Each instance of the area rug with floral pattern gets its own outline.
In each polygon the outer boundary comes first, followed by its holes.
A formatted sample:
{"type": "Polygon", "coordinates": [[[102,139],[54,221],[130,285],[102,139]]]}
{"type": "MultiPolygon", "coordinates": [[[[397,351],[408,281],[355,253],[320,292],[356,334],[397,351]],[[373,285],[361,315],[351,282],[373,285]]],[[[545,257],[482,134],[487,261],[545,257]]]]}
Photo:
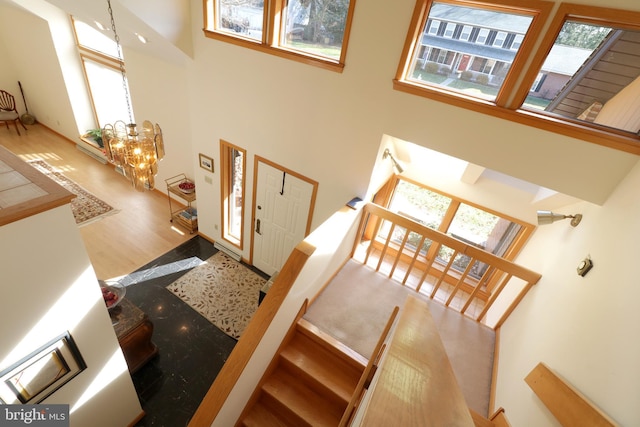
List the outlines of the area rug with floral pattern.
{"type": "Polygon", "coordinates": [[[166,287],[170,291],[207,319],[219,329],[233,338],[239,339],[258,307],[259,292],[267,280],[240,263],[234,260],[222,252],[217,253],[166,287]]]}
{"type": "Polygon", "coordinates": [[[88,191],[83,188],[75,182],[68,178],[44,160],[34,160],[28,162],[34,167],[62,186],[69,191],[77,196],[71,201],[70,206],[76,222],[79,226],[83,226],[103,218],[103,217],[120,212],[88,191]]]}

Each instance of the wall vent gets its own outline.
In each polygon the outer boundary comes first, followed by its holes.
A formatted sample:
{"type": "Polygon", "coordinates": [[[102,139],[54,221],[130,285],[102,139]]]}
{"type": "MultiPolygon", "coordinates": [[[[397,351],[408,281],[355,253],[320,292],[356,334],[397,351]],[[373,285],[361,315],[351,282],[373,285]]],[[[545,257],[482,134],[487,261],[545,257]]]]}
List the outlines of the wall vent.
{"type": "Polygon", "coordinates": [[[223,252],[227,255],[234,259],[234,260],[239,261],[241,260],[241,254],[239,254],[233,251],[225,246],[221,244],[217,241],[214,242],[214,247],[219,250],[223,252]]]}
{"type": "Polygon", "coordinates": [[[81,145],[77,144],[76,147],[77,149],[95,159],[101,163],[103,164],[107,164],[107,160],[99,155],[86,148],[81,145]]]}

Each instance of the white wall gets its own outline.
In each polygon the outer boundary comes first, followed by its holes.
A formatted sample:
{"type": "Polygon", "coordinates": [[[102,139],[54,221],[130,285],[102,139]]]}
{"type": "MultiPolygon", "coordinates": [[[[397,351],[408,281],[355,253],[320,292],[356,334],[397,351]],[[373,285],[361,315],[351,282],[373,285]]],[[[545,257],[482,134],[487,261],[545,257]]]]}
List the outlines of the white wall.
{"type": "MultiPolygon", "coordinates": [[[[17,81],[22,83],[30,113],[41,123],[72,141],[77,142],[79,135],[96,126],[93,116],[79,56],[73,36],[69,14],[43,0],[15,0],[27,7],[32,7],[35,13],[31,13],[11,2],[0,0],[0,41],[6,49],[7,69],[0,72],[0,87],[14,94],[20,114],[25,112],[17,81]]],[[[127,77],[130,83],[133,110],[137,121],[148,120],[161,125],[166,146],[167,156],[161,163],[156,181],[159,189],[164,192],[164,179],[183,173],[191,177],[198,157],[192,156],[190,118],[188,108],[188,79],[184,62],[166,60],[123,45],[123,53],[127,66],[127,77]]],[[[181,61],[188,61],[184,55],[181,61]]]]}
{"type": "MultiPolygon", "coordinates": [[[[392,83],[414,4],[414,0],[401,0],[390,10],[387,2],[358,2],[344,72],[339,74],[203,37],[199,26],[194,25],[194,63],[190,70],[192,130],[194,151],[210,154],[217,162],[220,138],[247,149],[249,170],[246,182],[253,183],[253,155],[260,155],[320,182],[313,224],[315,228],[343,203],[354,196],[364,197],[383,135],[389,135],[595,203],[602,203],[637,160],[635,156],[428,100],[393,90],[392,83]]],[[[219,176],[215,175],[213,185],[208,185],[198,177],[197,186],[211,190],[212,201],[205,206],[200,202],[199,230],[214,239],[219,237],[219,176]]],[[[202,11],[197,0],[192,2],[193,23],[202,22],[202,11]]],[[[247,215],[245,233],[250,236],[251,224],[247,215]]],[[[248,201],[252,196],[252,188],[248,187],[248,201]]]]}
{"type": "MultiPolygon", "coordinates": [[[[631,293],[632,274],[621,271],[633,252],[633,204],[624,208],[620,192],[633,201],[628,179],[616,190],[629,171],[636,177],[636,156],[394,91],[392,84],[414,5],[414,0],[385,1],[359,1],[356,6],[346,67],[342,75],[203,37],[202,1],[191,0],[193,62],[169,65],[151,55],[125,52],[137,116],[160,122],[166,135],[167,157],[160,165],[160,179],[179,172],[193,173],[197,183],[200,232],[217,240],[220,222],[219,142],[221,138],[248,150],[247,200],[252,200],[253,158],[257,154],[320,182],[312,227],[317,227],[349,199],[365,195],[386,134],[588,201],[580,207],[586,217],[578,228],[557,232],[570,226],[560,223],[539,230],[519,261],[544,277],[503,330],[498,401],[516,421],[543,417],[544,411],[524,388],[523,373],[550,355],[574,363],[567,373],[591,391],[599,384],[605,384],[599,392],[628,397],[630,377],[637,379],[636,350],[622,337],[633,335],[634,316],[629,297],[620,302],[620,311],[605,306],[607,319],[595,322],[602,310],[603,289],[631,293]],[[629,345],[625,354],[608,356],[607,346],[588,342],[595,324],[608,327],[609,349],[629,345]],[[574,274],[576,263],[589,252],[594,257],[595,269],[583,280],[574,274]],[[198,152],[213,157],[217,173],[211,175],[196,166],[198,152]],[[583,291],[570,293],[579,303],[555,292],[571,286],[583,291]],[[597,280],[608,284],[598,284],[599,299],[583,285],[597,280]],[[601,381],[611,370],[606,357],[614,357],[616,374],[601,381]],[[569,333],[580,340],[579,345],[564,343],[569,333]],[[608,219],[596,226],[593,222],[603,214],[608,219]],[[624,369],[631,374],[624,378],[616,373],[624,369]],[[213,177],[212,184],[205,182],[205,177],[213,177]],[[527,398],[517,401],[511,395],[527,398]]],[[[66,124],[71,108],[58,100],[64,84],[49,50],[51,42],[34,39],[45,35],[40,23],[16,16],[25,25],[2,25],[0,35],[8,52],[16,70],[7,77],[34,78],[25,85],[33,99],[34,113],[53,129],[58,116],[66,124]],[[29,68],[34,56],[42,62],[41,68],[29,68]]],[[[637,421],[633,406],[607,403],[614,397],[605,397],[606,410],[616,419],[637,421]]],[[[606,6],[640,11],[637,0],[610,0],[606,6]]],[[[247,211],[244,256],[248,258],[251,227],[247,211]]],[[[533,222],[536,208],[532,205],[528,215],[520,205],[512,210],[533,222]]],[[[494,204],[514,202],[508,195],[494,196],[494,204]]],[[[583,4],[602,5],[600,0],[582,0],[583,4]]],[[[0,12],[0,20],[7,21],[4,7],[0,12]]]]}
{"type": "Polygon", "coordinates": [[[166,152],[165,158],[159,163],[159,170],[156,179],[156,188],[166,192],[165,179],[183,173],[194,179],[194,166],[198,164],[198,155],[194,151],[192,144],[191,118],[187,107],[189,96],[189,80],[185,68],[158,58],[150,56],[132,49],[126,49],[124,53],[127,66],[127,78],[130,82],[132,103],[136,120],[140,126],[143,120],[148,120],[161,126],[166,152]]]}
{"type": "MultiPolygon", "coordinates": [[[[42,1],[38,1],[43,4],[38,10],[51,19],[51,25],[43,19],[11,3],[0,2],[0,36],[6,47],[7,53],[3,58],[3,63],[10,63],[15,72],[11,80],[0,79],[0,87],[5,88],[15,96],[19,113],[24,114],[25,108],[19,90],[17,81],[22,82],[29,111],[41,123],[72,140],[77,140],[80,125],[75,118],[67,90],[68,89],[52,36],[52,30],[59,34],[60,43],[67,46],[58,45],[61,54],[69,60],[68,45],[74,46],[73,37],[70,32],[68,16],[62,12],[42,1]]],[[[82,73],[70,78],[82,81],[82,73]]],[[[76,70],[80,72],[78,58],[76,53],[76,70]]],[[[84,113],[89,105],[85,103],[84,113]]]]}
{"type": "Polygon", "coordinates": [[[2,318],[0,325],[0,371],[15,363],[62,333],[69,331],[88,367],[42,403],[70,404],[71,425],[105,427],[128,425],[141,414],[142,410],[101,294],[97,280],[69,206],[65,205],[0,227],[0,269],[2,273],[0,307],[2,318]]]}
{"type": "Polygon", "coordinates": [[[640,412],[637,407],[637,398],[640,394],[640,344],[637,339],[640,316],[637,306],[640,295],[637,273],[637,237],[640,233],[640,205],[636,191],[640,183],[640,166],[636,166],[602,207],[583,202],[566,208],[563,213],[583,213],[583,220],[576,228],[570,227],[568,220],[540,227],[518,260],[542,274],[542,278],[502,328],[496,406],[503,406],[512,425],[558,425],[522,379],[539,363],[543,362],[583,393],[612,418],[624,426],[640,425],[640,412]],[[577,275],[576,268],[580,260],[590,255],[595,266],[584,278],[577,275]]]}

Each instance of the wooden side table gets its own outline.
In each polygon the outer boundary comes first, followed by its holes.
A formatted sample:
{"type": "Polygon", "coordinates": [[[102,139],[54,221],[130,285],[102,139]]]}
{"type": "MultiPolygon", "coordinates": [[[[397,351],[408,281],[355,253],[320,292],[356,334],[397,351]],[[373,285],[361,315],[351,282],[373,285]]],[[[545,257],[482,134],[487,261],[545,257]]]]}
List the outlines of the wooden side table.
{"type": "Polygon", "coordinates": [[[153,332],[153,325],[144,312],[127,299],[125,297],[119,304],[110,311],[110,314],[119,343],[123,351],[130,373],[134,373],[158,353],[156,345],[150,340],[153,332]]]}

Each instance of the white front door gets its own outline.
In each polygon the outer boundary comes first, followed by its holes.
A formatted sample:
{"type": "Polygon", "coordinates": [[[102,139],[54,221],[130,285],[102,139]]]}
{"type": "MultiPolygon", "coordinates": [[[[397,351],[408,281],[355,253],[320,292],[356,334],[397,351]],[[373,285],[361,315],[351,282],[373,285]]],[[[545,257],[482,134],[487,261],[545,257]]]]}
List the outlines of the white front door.
{"type": "Polygon", "coordinates": [[[253,265],[265,273],[270,275],[280,270],[295,246],[306,237],[307,229],[311,219],[310,210],[315,191],[315,185],[297,177],[288,172],[265,163],[258,160],[257,182],[256,187],[255,220],[253,226],[254,239],[253,244],[253,265]]]}

